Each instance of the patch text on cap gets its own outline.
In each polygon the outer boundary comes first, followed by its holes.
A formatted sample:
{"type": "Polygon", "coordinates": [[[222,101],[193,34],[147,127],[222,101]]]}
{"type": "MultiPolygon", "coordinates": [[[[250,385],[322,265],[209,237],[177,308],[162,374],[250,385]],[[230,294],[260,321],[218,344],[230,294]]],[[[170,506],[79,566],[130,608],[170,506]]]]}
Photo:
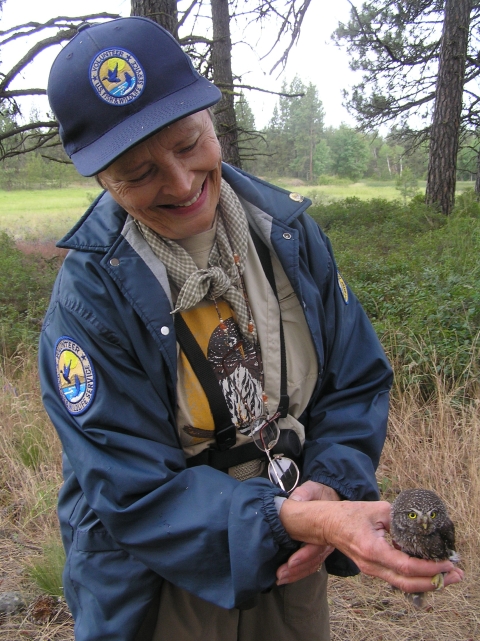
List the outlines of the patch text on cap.
{"type": "Polygon", "coordinates": [[[101,99],[114,106],[124,106],[134,101],[142,94],[145,84],[145,72],[135,56],[126,50],[119,48],[110,48],[102,51],[94,57],[90,65],[89,76],[92,87],[101,99]]]}

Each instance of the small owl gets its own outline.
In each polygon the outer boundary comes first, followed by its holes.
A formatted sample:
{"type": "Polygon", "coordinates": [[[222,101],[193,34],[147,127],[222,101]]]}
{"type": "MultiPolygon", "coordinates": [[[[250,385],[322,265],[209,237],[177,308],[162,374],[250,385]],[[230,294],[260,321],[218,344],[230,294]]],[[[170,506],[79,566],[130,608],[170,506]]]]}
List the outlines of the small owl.
{"type": "MultiPolygon", "coordinates": [[[[449,518],[445,504],[433,491],[423,489],[403,490],[392,504],[391,533],[394,544],[408,555],[429,560],[445,560],[458,561],[459,558],[455,550],[455,531],[453,522],[449,518]]],[[[412,603],[417,607],[422,607],[424,594],[418,593],[411,596],[412,603]]],[[[443,588],[443,575],[439,574],[432,578],[432,583],[438,589],[443,588]]]]}

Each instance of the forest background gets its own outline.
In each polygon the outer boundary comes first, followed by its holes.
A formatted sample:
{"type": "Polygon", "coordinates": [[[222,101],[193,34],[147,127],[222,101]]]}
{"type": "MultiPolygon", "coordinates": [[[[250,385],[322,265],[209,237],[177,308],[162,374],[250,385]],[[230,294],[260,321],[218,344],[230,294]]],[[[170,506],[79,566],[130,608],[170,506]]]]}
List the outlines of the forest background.
{"type": "MultiPolygon", "coordinates": [[[[478,560],[480,551],[480,392],[479,388],[480,268],[480,206],[475,188],[478,155],[477,128],[465,119],[457,158],[455,207],[447,217],[424,200],[429,160],[428,120],[432,109],[417,128],[424,136],[407,135],[415,119],[363,130],[353,126],[327,127],[319,88],[297,76],[289,83],[284,83],[266,126],[258,132],[246,92],[239,88],[234,99],[243,169],[312,199],[311,213],[331,238],[341,273],[361,300],[393,364],[395,376],[389,434],[377,475],[383,499],[392,500],[402,488],[423,486],[436,490],[445,498],[457,528],[457,539],[467,580],[444,593],[430,594],[426,610],[418,611],[384,583],[365,577],[331,581],[330,598],[333,640],[411,641],[471,641],[480,638],[480,605],[478,560]]],[[[62,597],[61,574],[63,559],[55,515],[56,494],[61,481],[60,446],[41,404],[36,372],[36,343],[52,286],[63,256],[53,245],[71,227],[99,192],[94,180],[80,178],[65,160],[54,131],[48,151],[39,146],[28,153],[6,153],[0,166],[0,609],[3,595],[14,595],[16,601],[0,615],[0,641],[73,639],[72,622],[62,597]]],[[[0,137],[19,126],[18,113],[2,101],[0,137]]],[[[11,152],[26,143],[20,132],[8,138],[11,152]]],[[[47,127],[34,127],[27,132],[33,142],[44,137],[47,127]]],[[[470,106],[465,96],[464,112],[474,113],[470,106]]],[[[31,112],[32,123],[44,116],[31,112]]]]}

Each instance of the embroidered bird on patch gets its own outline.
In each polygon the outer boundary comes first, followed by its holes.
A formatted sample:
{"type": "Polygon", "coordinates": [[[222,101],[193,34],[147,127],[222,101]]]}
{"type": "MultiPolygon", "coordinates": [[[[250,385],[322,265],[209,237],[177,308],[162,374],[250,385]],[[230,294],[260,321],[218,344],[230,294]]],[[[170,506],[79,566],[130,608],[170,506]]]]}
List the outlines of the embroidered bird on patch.
{"type": "Polygon", "coordinates": [[[109,69],[107,71],[107,76],[103,77],[102,82],[106,80],[111,83],[117,83],[121,82],[121,80],[118,76],[118,63],[117,63],[113,70],[109,69]]]}

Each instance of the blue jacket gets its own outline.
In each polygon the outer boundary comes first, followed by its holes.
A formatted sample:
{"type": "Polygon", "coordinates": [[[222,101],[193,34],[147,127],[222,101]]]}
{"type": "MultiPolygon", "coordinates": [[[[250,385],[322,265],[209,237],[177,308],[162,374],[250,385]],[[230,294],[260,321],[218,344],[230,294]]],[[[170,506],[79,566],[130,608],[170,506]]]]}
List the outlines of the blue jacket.
{"type": "MultiPolygon", "coordinates": [[[[176,393],[176,345],[166,273],[127,218],[127,214],[104,192],[59,246],[70,248],[56,282],[40,339],[40,371],[44,403],[64,448],[64,482],[59,499],[59,515],[67,559],[64,575],[64,591],[76,622],[76,641],[132,640],[164,578],[204,599],[229,609],[274,585],[276,570],[296,548],[278,518],[273,497],[282,493],[263,477],[241,482],[206,465],[187,469],[175,423],[176,393]],[[59,341],[72,341],[89,367],[89,399],[82,411],[72,412],[59,390],[60,378],[69,379],[69,363],[59,373],[55,355],[59,341]]],[[[315,222],[305,212],[310,202],[293,200],[287,192],[225,165],[224,176],[239,196],[250,204],[251,223],[277,254],[303,307],[317,355],[319,378],[309,406],[301,419],[306,429],[303,470],[304,478],[328,484],[349,500],[377,500],[375,472],[385,437],[391,370],[377,338],[358,301],[339,279],[329,243],[315,222]]],[[[332,556],[329,570],[341,574],[349,573],[345,557],[332,556]]]]}

